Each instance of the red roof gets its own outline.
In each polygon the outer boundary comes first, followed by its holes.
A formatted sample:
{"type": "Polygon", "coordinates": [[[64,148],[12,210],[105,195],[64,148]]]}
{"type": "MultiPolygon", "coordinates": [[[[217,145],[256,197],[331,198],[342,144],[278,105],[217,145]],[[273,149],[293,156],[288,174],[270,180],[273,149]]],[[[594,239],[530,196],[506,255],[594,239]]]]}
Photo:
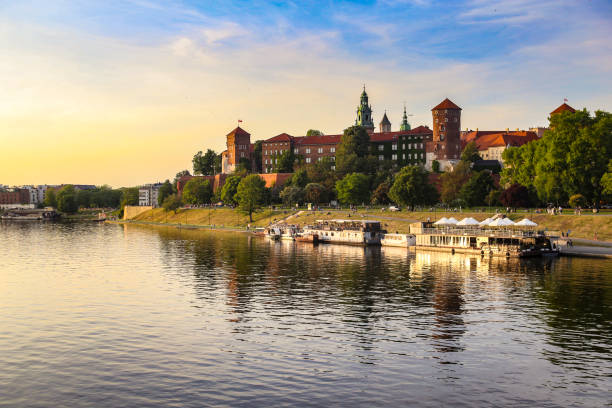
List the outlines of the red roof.
{"type": "Polygon", "coordinates": [[[549,114],[551,115],[559,113],[566,111],[573,113],[577,111],[566,103],[564,103],[561,105],[549,114]]]}
{"type": "Polygon", "coordinates": [[[461,140],[467,143],[479,138],[480,137],[486,135],[492,134],[505,133],[505,132],[501,130],[485,131],[475,130],[477,131],[470,131],[466,133],[461,135],[461,140]]]}
{"type": "Polygon", "coordinates": [[[293,138],[296,144],[304,145],[317,144],[336,144],[340,142],[342,135],[323,135],[319,136],[306,136],[293,138]]]}
{"type": "Polygon", "coordinates": [[[263,141],[263,143],[278,142],[283,142],[292,141],[294,138],[290,135],[286,133],[283,133],[263,141]]]}
{"type": "Polygon", "coordinates": [[[452,109],[461,110],[461,108],[447,98],[446,99],[432,109],[432,111],[434,110],[447,109],[452,109]]]}
{"type": "Polygon", "coordinates": [[[491,147],[510,146],[521,146],[534,140],[538,139],[536,132],[526,131],[517,131],[519,132],[514,132],[491,134],[485,135],[480,137],[475,141],[477,146],[478,150],[485,150],[491,147]]]}
{"type": "Polygon", "coordinates": [[[250,134],[238,126],[239,127],[237,127],[225,136],[235,135],[236,136],[250,136],[250,134]]]}

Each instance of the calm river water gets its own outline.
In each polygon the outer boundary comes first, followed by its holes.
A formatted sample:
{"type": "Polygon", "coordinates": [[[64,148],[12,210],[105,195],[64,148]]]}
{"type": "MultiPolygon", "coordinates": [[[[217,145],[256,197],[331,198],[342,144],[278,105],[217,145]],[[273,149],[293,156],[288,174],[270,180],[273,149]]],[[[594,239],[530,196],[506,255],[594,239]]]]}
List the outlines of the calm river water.
{"type": "Polygon", "coordinates": [[[0,407],[127,407],[150,406],[179,407],[222,406],[485,406],[606,406],[612,400],[612,261],[579,259],[491,260],[467,256],[389,249],[271,242],[242,234],[129,226],[85,224],[0,223],[0,407]]]}

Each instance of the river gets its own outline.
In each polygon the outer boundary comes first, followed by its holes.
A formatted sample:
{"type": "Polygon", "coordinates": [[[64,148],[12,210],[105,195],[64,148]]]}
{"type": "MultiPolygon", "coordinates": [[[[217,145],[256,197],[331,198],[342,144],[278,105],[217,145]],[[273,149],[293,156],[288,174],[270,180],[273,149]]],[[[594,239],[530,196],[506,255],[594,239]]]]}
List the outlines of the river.
{"type": "Polygon", "coordinates": [[[369,248],[270,241],[245,234],[89,223],[0,223],[0,407],[69,407],[332,406],[422,406],[487,407],[491,406],[590,407],[609,405],[612,385],[612,260],[570,258],[510,260],[382,248],[369,248]]]}

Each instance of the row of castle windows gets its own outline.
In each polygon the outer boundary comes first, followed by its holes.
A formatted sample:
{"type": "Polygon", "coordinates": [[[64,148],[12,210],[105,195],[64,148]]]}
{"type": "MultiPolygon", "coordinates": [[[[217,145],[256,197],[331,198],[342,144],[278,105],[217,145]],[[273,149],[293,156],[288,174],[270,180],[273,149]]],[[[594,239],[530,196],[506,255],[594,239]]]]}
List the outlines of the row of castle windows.
{"type": "MultiPolygon", "coordinates": [[[[408,149],[419,149],[417,148],[423,149],[423,143],[418,144],[416,143],[413,144],[409,143],[408,145],[408,149]],[[419,146],[420,144],[420,148],[419,146]]],[[[384,145],[381,144],[377,146],[379,151],[384,151],[384,145]]],[[[393,145],[392,143],[392,150],[394,150],[394,151],[398,150],[398,145],[394,143],[393,145]]],[[[402,144],[402,149],[405,150],[406,150],[406,144],[402,144]]]]}

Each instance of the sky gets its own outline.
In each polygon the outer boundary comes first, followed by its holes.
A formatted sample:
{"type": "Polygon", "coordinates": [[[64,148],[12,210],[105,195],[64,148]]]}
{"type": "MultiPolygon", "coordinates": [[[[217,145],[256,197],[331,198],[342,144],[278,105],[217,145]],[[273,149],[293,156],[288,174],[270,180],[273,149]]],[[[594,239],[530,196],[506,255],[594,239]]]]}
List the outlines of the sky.
{"type": "Polygon", "coordinates": [[[285,132],[299,137],[312,128],[334,135],[353,124],[362,87],[366,85],[376,125],[385,111],[397,131],[405,103],[412,126],[431,125],[431,108],[447,97],[462,107],[462,129],[513,129],[547,125],[548,114],[566,99],[575,108],[612,110],[612,3],[605,0],[457,0],[299,1],[59,0],[0,0],[0,184],[108,184],[118,188],[171,179],[178,171],[191,168],[191,159],[198,150],[225,150],[225,137],[241,119],[253,142],[285,132]]]}

